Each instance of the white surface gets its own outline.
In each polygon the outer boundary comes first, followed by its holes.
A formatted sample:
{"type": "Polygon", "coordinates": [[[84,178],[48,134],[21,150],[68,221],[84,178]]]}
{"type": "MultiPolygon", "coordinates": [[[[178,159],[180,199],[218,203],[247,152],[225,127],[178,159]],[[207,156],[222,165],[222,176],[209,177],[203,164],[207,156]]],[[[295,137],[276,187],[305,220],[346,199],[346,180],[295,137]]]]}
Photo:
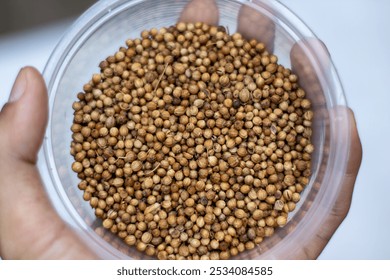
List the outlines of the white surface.
{"type": "MultiPolygon", "coordinates": [[[[390,16],[390,1],[386,0],[331,0],[325,1],[281,0],[296,14],[326,43],[341,77],[350,107],[354,110],[363,147],[363,161],[355,187],[351,209],[348,216],[330,241],[320,257],[322,259],[390,259],[390,243],[387,239],[390,235],[390,209],[387,205],[387,200],[390,196],[390,190],[388,186],[388,149],[384,150],[380,147],[388,147],[390,135],[390,112],[389,108],[390,100],[387,84],[390,76],[390,53],[388,49],[390,42],[390,16]]],[[[0,37],[0,107],[5,103],[19,69],[25,65],[32,65],[42,70],[52,50],[64,31],[70,26],[70,22],[64,22],[53,26],[7,37],[0,37]]]]}

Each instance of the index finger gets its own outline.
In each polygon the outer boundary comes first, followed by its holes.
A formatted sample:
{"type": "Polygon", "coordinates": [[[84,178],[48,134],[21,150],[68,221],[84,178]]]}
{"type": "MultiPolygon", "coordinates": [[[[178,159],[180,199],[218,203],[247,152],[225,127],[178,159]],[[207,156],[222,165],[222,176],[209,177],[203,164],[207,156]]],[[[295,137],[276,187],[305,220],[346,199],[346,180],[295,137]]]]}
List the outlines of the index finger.
{"type": "Polygon", "coordinates": [[[185,6],[179,18],[178,22],[194,23],[198,22],[202,22],[211,25],[218,25],[219,19],[219,12],[218,7],[215,0],[192,0],[185,6]]]}
{"type": "Polygon", "coordinates": [[[248,40],[254,39],[260,42],[265,44],[266,50],[270,53],[272,53],[274,49],[275,32],[276,26],[274,21],[268,16],[263,12],[260,11],[264,4],[259,1],[252,1],[256,5],[250,6],[247,4],[243,4],[239,10],[237,26],[237,32],[242,34],[242,36],[248,40]]]}

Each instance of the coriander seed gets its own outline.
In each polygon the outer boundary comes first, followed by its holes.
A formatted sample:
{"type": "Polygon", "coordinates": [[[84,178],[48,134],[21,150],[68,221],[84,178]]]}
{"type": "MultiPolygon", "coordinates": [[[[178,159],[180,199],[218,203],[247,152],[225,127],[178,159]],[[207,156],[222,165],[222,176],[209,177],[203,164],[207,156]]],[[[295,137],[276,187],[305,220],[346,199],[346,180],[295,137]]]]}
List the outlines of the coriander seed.
{"type": "Polygon", "coordinates": [[[74,158],[71,168],[80,178],[79,189],[102,223],[102,227],[121,238],[125,244],[158,259],[227,259],[246,250],[251,250],[281,227],[287,225],[288,213],[294,210],[310,178],[311,170],[311,157],[315,148],[311,141],[314,114],[311,109],[312,103],[298,83],[299,78],[288,69],[279,64],[276,56],[266,51],[264,44],[253,39],[248,41],[239,33],[229,35],[225,27],[210,26],[204,23],[179,23],[171,27],[141,31],[140,38],[127,40],[126,45],[98,65],[101,71],[92,75],[83,87],[83,92],[77,94],[78,101],[73,103],[74,119],[71,129],[72,134],[71,153],[74,158]]]}

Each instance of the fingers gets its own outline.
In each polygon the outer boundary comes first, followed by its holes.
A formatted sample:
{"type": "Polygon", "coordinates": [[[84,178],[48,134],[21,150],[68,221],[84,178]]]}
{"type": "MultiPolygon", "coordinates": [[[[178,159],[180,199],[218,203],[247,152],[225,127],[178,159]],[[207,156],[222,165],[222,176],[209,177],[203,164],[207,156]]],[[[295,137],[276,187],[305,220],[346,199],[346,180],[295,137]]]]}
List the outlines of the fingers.
{"type": "MultiPolygon", "coordinates": [[[[274,21],[262,13],[247,5],[242,5],[239,12],[238,17],[238,21],[237,32],[242,34],[247,40],[255,39],[259,42],[264,43],[268,52],[272,53],[274,48],[275,30],[275,25],[274,21]]],[[[261,3],[257,1],[254,1],[256,4],[261,5],[261,3]]]]}
{"type": "MultiPolygon", "coordinates": [[[[348,213],[352,198],[353,189],[360,165],[362,156],[362,149],[353,112],[349,108],[342,106],[329,110],[326,105],[326,101],[320,77],[317,73],[321,73],[326,76],[330,71],[331,62],[329,53],[325,45],[319,40],[315,38],[307,38],[295,44],[290,53],[290,57],[293,71],[299,78],[299,84],[305,91],[307,96],[312,102],[313,110],[315,111],[313,137],[316,138],[316,133],[315,128],[321,126],[321,122],[325,122],[324,126],[329,126],[330,115],[337,121],[338,131],[345,132],[336,136],[341,137],[336,141],[351,141],[346,145],[349,149],[347,164],[347,168],[342,176],[343,178],[337,199],[325,221],[319,227],[315,235],[308,238],[306,243],[294,258],[300,259],[305,258],[314,259],[318,257],[348,213]]],[[[320,170],[318,177],[322,178],[324,170],[320,170]]],[[[330,145],[328,138],[327,145],[330,145]]],[[[325,146],[325,153],[328,151],[325,146]]]]}
{"type": "Polygon", "coordinates": [[[179,22],[193,23],[200,22],[206,23],[210,25],[218,25],[219,19],[219,11],[215,0],[191,0],[185,7],[180,15],[179,22]]]}
{"type": "Polygon", "coordinates": [[[344,136],[350,135],[349,144],[349,151],[347,161],[347,168],[344,174],[343,180],[341,183],[341,187],[336,201],[331,211],[326,219],[317,232],[317,234],[306,247],[306,251],[305,251],[309,258],[317,258],[325,247],[344,219],[347,215],[350,208],[355,181],[357,177],[362,157],[362,148],[357,129],[357,127],[353,112],[348,107],[339,107],[335,109],[335,114],[347,116],[349,120],[349,124],[348,124],[350,131],[344,130],[345,132],[344,136]]]}
{"type": "Polygon", "coordinates": [[[348,116],[350,129],[350,142],[349,144],[350,148],[347,163],[347,168],[344,175],[342,185],[342,189],[334,206],[332,210],[332,215],[336,220],[332,223],[339,225],[344,219],[347,215],[349,211],[352,199],[352,196],[355,183],[361,163],[362,159],[362,147],[359,135],[357,129],[356,121],[352,110],[348,108],[344,107],[340,107],[335,110],[344,110],[346,115],[348,116]]]}
{"type": "Polygon", "coordinates": [[[37,154],[43,138],[48,115],[47,92],[44,82],[38,71],[31,67],[27,67],[21,70],[16,80],[8,103],[0,113],[0,129],[2,133],[0,140],[0,254],[3,259],[32,259],[93,258],[94,256],[80,241],[58,216],[52,207],[46,195],[36,166],[37,154]]]}
{"type": "MultiPolygon", "coordinates": [[[[275,29],[275,24],[272,19],[247,5],[242,5],[239,12],[238,19],[237,32],[241,33],[243,37],[249,40],[254,39],[265,44],[266,48],[269,52],[272,52],[274,47],[275,29]]],[[[219,21],[219,10],[215,0],[192,0],[184,8],[179,19],[179,22],[192,22],[190,23],[203,22],[212,25],[218,25],[219,21]]],[[[262,5],[259,1],[258,5],[262,5]]]]}
{"type": "MultiPolygon", "coordinates": [[[[329,119],[329,113],[326,107],[326,102],[320,79],[317,74],[319,70],[315,68],[315,64],[320,64],[326,74],[330,69],[330,55],[324,43],[315,38],[307,38],[295,44],[290,53],[292,69],[298,76],[300,85],[304,88],[308,97],[312,100],[313,108],[316,112],[318,121],[319,118],[329,119]],[[315,52],[316,56],[311,55],[315,52]]],[[[360,165],[362,154],[362,150],[360,141],[353,112],[346,107],[337,107],[331,112],[336,118],[345,117],[349,118],[349,124],[342,119],[340,123],[341,125],[345,124],[352,128],[350,134],[351,138],[351,149],[347,165],[347,168],[343,183],[343,190],[335,206],[333,211],[336,216],[342,217],[341,222],[348,212],[351,201],[352,192],[355,181],[360,165]]],[[[346,131],[347,129],[340,128],[341,131],[346,131]]],[[[344,134],[345,138],[348,134],[344,134]]]]}
{"type": "MultiPolygon", "coordinates": [[[[351,149],[349,157],[348,166],[346,174],[348,177],[352,176],[355,178],[359,171],[362,159],[363,153],[363,151],[359,135],[357,129],[356,120],[354,114],[352,110],[348,109],[349,117],[350,115],[351,131],[351,149]]],[[[348,179],[347,183],[351,183],[348,179]]]]}
{"type": "Polygon", "coordinates": [[[345,146],[349,147],[349,155],[347,159],[347,168],[344,174],[344,180],[340,183],[341,187],[336,201],[324,220],[313,229],[314,234],[312,234],[305,236],[301,236],[302,240],[299,244],[293,244],[294,248],[290,248],[289,252],[295,252],[287,258],[296,259],[317,259],[348,213],[352,197],[355,181],[360,165],[362,154],[361,145],[353,113],[349,108],[343,107],[339,107],[330,113],[349,118],[349,123],[343,122],[342,123],[349,127],[349,132],[346,126],[344,131],[341,126],[340,131],[346,132],[342,135],[345,140],[350,136],[349,140],[350,142],[345,146]]]}
{"type": "MultiPolygon", "coordinates": [[[[330,56],[328,51],[323,42],[315,38],[306,38],[294,44],[290,52],[290,58],[293,72],[297,74],[299,78],[299,84],[305,91],[308,97],[312,102],[313,107],[317,112],[326,103],[319,77],[317,74],[318,72],[315,68],[315,64],[321,65],[322,69],[325,71],[329,71],[330,67],[330,56]],[[312,56],[316,52],[316,57],[312,56]]],[[[324,112],[320,111],[321,115],[324,112]]]]}

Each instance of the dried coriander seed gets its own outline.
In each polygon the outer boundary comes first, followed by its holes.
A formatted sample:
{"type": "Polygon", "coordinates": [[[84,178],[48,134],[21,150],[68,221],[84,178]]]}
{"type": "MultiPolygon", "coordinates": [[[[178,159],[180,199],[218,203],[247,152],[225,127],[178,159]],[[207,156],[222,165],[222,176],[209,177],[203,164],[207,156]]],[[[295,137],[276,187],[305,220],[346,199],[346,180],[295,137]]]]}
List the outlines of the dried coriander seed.
{"type": "Polygon", "coordinates": [[[289,70],[278,64],[276,56],[266,52],[264,44],[255,40],[246,41],[239,33],[229,35],[224,27],[209,26],[203,23],[180,23],[167,28],[143,30],[139,39],[128,39],[124,47],[100,63],[100,73],[93,74],[72,106],[75,115],[72,130],[71,153],[75,160],[71,167],[80,179],[79,188],[83,193],[83,197],[95,211],[95,215],[102,220],[102,227],[117,235],[128,245],[159,259],[227,259],[255,246],[274,233],[275,228],[286,226],[289,212],[294,210],[310,177],[311,159],[314,147],[311,142],[313,114],[310,101],[298,84],[299,78],[289,70]]]}

